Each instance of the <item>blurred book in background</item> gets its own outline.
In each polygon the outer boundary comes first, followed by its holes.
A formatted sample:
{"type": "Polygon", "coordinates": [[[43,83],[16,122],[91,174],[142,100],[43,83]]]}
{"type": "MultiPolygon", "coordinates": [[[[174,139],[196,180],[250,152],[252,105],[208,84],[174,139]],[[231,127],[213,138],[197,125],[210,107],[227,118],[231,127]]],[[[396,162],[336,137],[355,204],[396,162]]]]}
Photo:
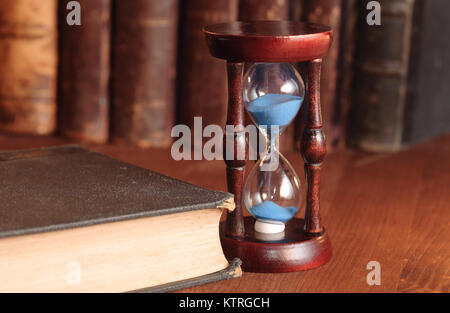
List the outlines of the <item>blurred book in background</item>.
{"type": "Polygon", "coordinates": [[[239,20],[244,21],[267,20],[287,20],[289,15],[289,0],[239,0],[239,20]]]}
{"type": "Polygon", "coordinates": [[[178,118],[177,123],[193,126],[194,117],[200,115],[203,119],[203,125],[215,124],[225,125],[227,106],[227,75],[225,61],[213,58],[208,51],[202,30],[205,25],[232,21],[236,20],[238,15],[238,0],[196,0],[194,1],[182,1],[180,13],[180,30],[179,35],[180,43],[178,64],[179,68],[178,79],[178,93],[177,108],[178,118]]]}
{"type": "Polygon", "coordinates": [[[50,134],[56,130],[56,86],[57,64],[57,0],[1,0],[0,6],[0,129],[15,133],[42,134],[50,134]]]}
{"type": "Polygon", "coordinates": [[[69,25],[66,18],[69,11],[67,7],[69,0],[59,1],[60,49],[59,94],[60,121],[59,130],[65,136],[83,141],[105,143],[109,138],[109,121],[110,105],[109,96],[111,24],[111,0],[80,0],[81,10],[81,25],[69,25]]]}
{"type": "Polygon", "coordinates": [[[175,87],[178,9],[178,0],[141,0],[125,1],[115,0],[114,5],[114,26],[112,76],[113,114],[113,140],[128,142],[143,147],[157,147],[170,146],[172,139],[169,133],[174,123],[175,105],[175,87]]]}
{"type": "Polygon", "coordinates": [[[358,12],[358,4],[359,0],[346,0],[342,2],[341,13],[340,39],[339,50],[338,71],[336,97],[336,103],[334,115],[335,118],[333,126],[336,130],[337,138],[339,147],[345,147],[345,141],[346,127],[348,123],[348,115],[352,102],[352,85],[354,77],[354,59],[356,47],[356,38],[357,32],[356,27],[359,15],[358,12]]]}
{"type": "MultiPolygon", "coordinates": [[[[435,1],[411,0],[380,1],[382,9],[380,26],[368,26],[365,13],[360,15],[354,90],[355,96],[350,114],[350,123],[347,137],[350,145],[367,151],[382,152],[396,151],[403,147],[446,131],[450,131],[450,107],[449,103],[450,91],[448,87],[450,80],[450,68],[446,60],[450,52],[448,41],[450,34],[447,15],[450,10],[450,2],[439,0],[435,1]]],[[[363,1],[359,10],[364,13],[368,1],[363,1]]]]}
{"type": "MultiPolygon", "coordinates": [[[[381,1],[381,25],[368,26],[367,17],[371,10],[366,8],[369,1],[345,0],[222,0],[158,1],[80,0],[81,25],[68,26],[66,19],[71,10],[66,7],[68,0],[4,0],[0,7],[0,129],[15,133],[50,134],[57,129],[56,111],[59,112],[58,133],[76,140],[104,143],[110,140],[145,147],[167,147],[172,143],[171,128],[176,123],[192,127],[195,116],[203,117],[202,126],[213,124],[224,126],[228,103],[226,62],[210,57],[202,32],[203,27],[210,24],[240,20],[286,20],[305,21],[329,25],[335,31],[331,51],[323,58],[321,77],[321,100],[324,130],[328,149],[346,145],[368,151],[394,151],[450,130],[449,82],[450,68],[446,59],[450,51],[446,38],[450,36],[450,26],[447,22],[450,3],[446,0],[401,0],[381,1]],[[56,81],[59,81],[59,97],[56,101],[56,81]],[[60,49],[57,54],[57,37],[60,49]]],[[[298,149],[304,127],[304,109],[308,105],[307,98],[294,124],[281,137],[281,150],[298,149]]],[[[298,67],[306,84],[308,78],[301,63],[298,67]]]]}

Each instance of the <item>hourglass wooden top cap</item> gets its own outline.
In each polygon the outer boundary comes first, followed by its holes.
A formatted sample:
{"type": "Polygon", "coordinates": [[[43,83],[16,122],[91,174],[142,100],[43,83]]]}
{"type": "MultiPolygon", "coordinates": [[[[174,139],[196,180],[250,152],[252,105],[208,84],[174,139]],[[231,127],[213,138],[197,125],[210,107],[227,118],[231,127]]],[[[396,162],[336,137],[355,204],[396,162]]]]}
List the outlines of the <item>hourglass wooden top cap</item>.
{"type": "Polygon", "coordinates": [[[332,42],[333,32],[331,28],[327,26],[317,24],[289,21],[257,21],[253,22],[236,22],[224,23],[207,26],[203,29],[211,54],[215,57],[233,62],[295,62],[312,60],[321,58],[327,53],[332,42]]]}

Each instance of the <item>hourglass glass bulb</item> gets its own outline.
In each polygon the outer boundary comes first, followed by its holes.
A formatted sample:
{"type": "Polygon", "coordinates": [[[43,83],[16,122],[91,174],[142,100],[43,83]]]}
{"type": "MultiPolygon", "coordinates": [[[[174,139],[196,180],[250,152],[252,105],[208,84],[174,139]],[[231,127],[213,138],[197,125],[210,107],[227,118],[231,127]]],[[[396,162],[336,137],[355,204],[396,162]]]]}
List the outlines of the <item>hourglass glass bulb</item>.
{"type": "Polygon", "coordinates": [[[285,228],[284,224],[295,216],[302,202],[302,194],[300,181],[295,171],[285,157],[279,153],[276,157],[278,161],[273,154],[267,154],[263,159],[259,160],[250,172],[245,182],[243,194],[244,205],[256,220],[255,227],[255,231],[263,233],[275,233],[282,232],[285,228]],[[269,164],[277,162],[276,168],[272,170],[266,170],[269,164]]]}
{"type": "Polygon", "coordinates": [[[269,143],[267,152],[256,164],[247,177],[243,191],[244,205],[256,220],[255,225],[255,232],[270,234],[283,232],[285,228],[285,223],[294,217],[301,205],[302,195],[300,181],[295,171],[286,159],[279,153],[277,145],[278,133],[285,129],[297,115],[304,97],[304,84],[300,76],[293,66],[287,63],[256,63],[248,71],[244,78],[243,94],[245,106],[255,124],[265,136],[269,143]]]}
{"type": "Polygon", "coordinates": [[[275,125],[279,127],[279,131],[283,130],[292,122],[299,110],[304,97],[304,84],[302,78],[291,64],[287,63],[255,63],[248,71],[244,77],[243,96],[245,106],[257,127],[267,126],[267,132],[271,133],[271,126],[275,125]]]}

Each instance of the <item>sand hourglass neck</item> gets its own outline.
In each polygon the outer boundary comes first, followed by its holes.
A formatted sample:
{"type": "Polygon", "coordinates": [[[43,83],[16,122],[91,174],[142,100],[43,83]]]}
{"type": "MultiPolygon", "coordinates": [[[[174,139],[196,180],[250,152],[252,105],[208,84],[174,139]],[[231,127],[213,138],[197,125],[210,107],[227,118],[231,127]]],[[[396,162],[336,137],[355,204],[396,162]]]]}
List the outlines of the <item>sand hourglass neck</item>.
{"type": "Polygon", "coordinates": [[[255,124],[266,138],[267,146],[265,151],[249,174],[244,185],[243,196],[244,205],[256,220],[254,228],[256,232],[265,234],[282,233],[285,228],[285,223],[294,217],[302,201],[300,181],[294,169],[284,156],[278,151],[278,139],[283,130],[289,125],[298,113],[304,97],[304,84],[302,78],[290,63],[256,63],[248,70],[243,80],[243,98],[245,107],[255,124]]]}

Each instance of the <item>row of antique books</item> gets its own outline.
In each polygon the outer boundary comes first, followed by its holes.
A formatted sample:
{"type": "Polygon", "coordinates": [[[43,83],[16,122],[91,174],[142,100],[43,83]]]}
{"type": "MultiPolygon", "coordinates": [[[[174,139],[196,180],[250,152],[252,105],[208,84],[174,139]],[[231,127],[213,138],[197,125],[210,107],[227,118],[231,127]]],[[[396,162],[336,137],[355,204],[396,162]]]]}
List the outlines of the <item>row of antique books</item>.
{"type": "MultiPolygon", "coordinates": [[[[431,99],[421,86],[430,87],[442,86],[442,81],[450,81],[442,59],[449,49],[435,34],[439,27],[441,35],[450,33],[443,14],[449,6],[447,1],[401,0],[381,1],[381,25],[367,25],[368,1],[344,0],[132,0],[78,0],[81,7],[81,25],[67,25],[68,0],[1,0],[0,7],[0,129],[15,133],[48,134],[56,133],[79,140],[101,143],[121,141],[141,146],[168,146],[173,142],[169,132],[174,124],[193,125],[193,116],[203,116],[203,124],[225,124],[227,101],[227,84],[225,63],[210,56],[203,38],[202,29],[207,24],[238,20],[300,20],[330,25],[335,32],[333,45],[323,64],[321,97],[325,130],[328,146],[333,147],[346,142],[356,147],[374,151],[390,151],[449,129],[445,119],[450,112],[442,103],[449,97],[447,89],[441,87],[431,99]],[[430,71],[435,74],[423,82],[423,77],[430,71]],[[431,57],[435,60],[430,69],[426,60],[431,57]]],[[[299,148],[304,113],[303,109],[296,121],[282,137],[283,150],[299,148]]],[[[301,74],[303,64],[298,64],[301,74]]]]}

